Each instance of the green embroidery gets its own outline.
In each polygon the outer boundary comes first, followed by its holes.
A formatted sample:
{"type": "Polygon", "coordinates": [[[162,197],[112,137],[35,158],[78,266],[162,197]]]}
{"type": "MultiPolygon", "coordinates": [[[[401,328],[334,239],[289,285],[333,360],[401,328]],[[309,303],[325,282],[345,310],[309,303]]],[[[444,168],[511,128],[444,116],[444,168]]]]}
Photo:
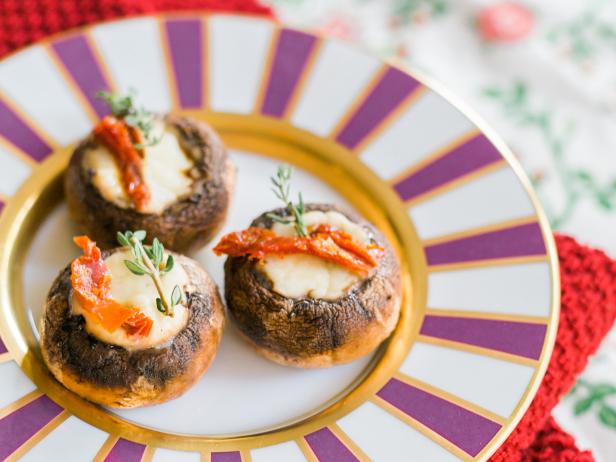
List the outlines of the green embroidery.
{"type": "Polygon", "coordinates": [[[607,4],[607,0],[599,0],[590,3],[587,9],[582,12],[569,22],[559,24],[548,30],[546,37],[551,42],[564,48],[568,54],[578,63],[582,64],[595,56],[600,45],[608,46],[613,49],[616,48],[616,26],[611,22],[602,19],[601,11],[607,4]]]}
{"type": "Polygon", "coordinates": [[[595,410],[597,417],[602,424],[607,427],[612,429],[616,429],[616,409],[608,404],[607,397],[616,395],[616,385],[605,383],[592,384],[580,378],[576,385],[569,394],[576,398],[573,409],[575,415],[578,416],[585,414],[592,409],[595,410]],[[582,396],[575,396],[580,394],[582,396]]]}
{"type": "Polygon", "coordinates": [[[446,13],[449,5],[445,0],[397,0],[393,2],[392,9],[392,15],[398,18],[402,24],[407,24],[415,18],[417,14],[424,12],[432,17],[440,16],[446,13]]]}
{"type": "Polygon", "coordinates": [[[565,195],[565,206],[558,212],[543,192],[544,178],[540,175],[533,175],[531,179],[541,199],[553,227],[557,229],[567,224],[582,199],[586,198],[592,201],[601,209],[605,211],[610,211],[616,208],[616,177],[603,184],[588,170],[570,165],[567,155],[567,148],[575,130],[575,124],[573,120],[568,120],[563,124],[557,125],[552,111],[544,108],[536,109],[530,101],[528,85],[524,82],[518,81],[506,88],[495,86],[488,87],[483,90],[483,95],[501,105],[505,115],[516,124],[534,129],[541,137],[552,157],[555,167],[554,173],[565,195]]]}

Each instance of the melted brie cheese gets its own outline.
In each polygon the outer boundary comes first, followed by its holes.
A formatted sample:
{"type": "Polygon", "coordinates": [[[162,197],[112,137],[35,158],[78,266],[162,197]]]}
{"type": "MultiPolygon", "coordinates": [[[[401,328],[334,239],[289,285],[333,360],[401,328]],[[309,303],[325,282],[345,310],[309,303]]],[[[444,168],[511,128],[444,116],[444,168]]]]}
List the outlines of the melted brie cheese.
{"type": "MultiPolygon", "coordinates": [[[[266,258],[260,263],[260,267],[272,282],[274,291],[286,297],[293,298],[307,297],[317,299],[333,300],[344,296],[355,283],[359,281],[360,276],[341,266],[310,255],[297,254],[280,256],[273,255],[266,258]]],[[[335,227],[350,234],[357,240],[361,242],[367,242],[370,238],[367,231],[361,226],[352,222],[340,213],[332,211],[325,212],[317,211],[311,211],[304,214],[304,223],[309,228],[323,224],[335,227]]],[[[295,231],[292,224],[273,223],[272,229],[276,234],[284,236],[295,236],[295,231]]]]}
{"type": "MultiPolygon", "coordinates": [[[[153,320],[152,328],[148,336],[129,335],[122,327],[111,333],[99,324],[90,319],[89,315],[80,304],[76,296],[72,297],[71,304],[73,313],[83,315],[86,321],[86,330],[97,339],[103,342],[123,347],[129,350],[144,349],[164,345],[173,339],[186,325],[188,318],[188,309],[183,305],[175,305],[174,310],[174,317],[168,316],[158,311],[155,300],[159,295],[150,277],[132,274],[126,267],[123,261],[133,259],[129,250],[116,252],[105,260],[111,274],[111,295],[113,299],[122,304],[137,308],[153,320]]],[[[164,292],[169,298],[174,286],[179,285],[182,289],[189,283],[188,276],[180,264],[176,264],[170,272],[163,275],[161,279],[164,292]]]]}
{"type": "MultiPolygon", "coordinates": [[[[159,214],[167,207],[189,192],[193,181],[188,175],[188,171],[192,168],[193,164],[184,153],[174,132],[165,128],[163,123],[159,121],[155,125],[153,132],[157,136],[162,132],[162,138],[159,143],[145,148],[142,169],[143,179],[151,194],[150,200],[141,212],[159,214]]],[[[88,151],[84,157],[84,167],[94,173],[91,181],[105,199],[123,208],[131,207],[132,203],[124,189],[120,170],[113,154],[100,142],[97,147],[88,151]]]]}

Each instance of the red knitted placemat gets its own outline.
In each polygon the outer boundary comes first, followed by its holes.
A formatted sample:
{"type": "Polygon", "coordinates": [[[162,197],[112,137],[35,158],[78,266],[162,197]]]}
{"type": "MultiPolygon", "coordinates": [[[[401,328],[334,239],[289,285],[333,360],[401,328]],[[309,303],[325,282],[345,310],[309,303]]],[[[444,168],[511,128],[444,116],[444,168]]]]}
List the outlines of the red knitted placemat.
{"type": "Polygon", "coordinates": [[[616,263],[601,251],[583,246],[570,237],[556,235],[556,241],[559,255],[561,280],[561,305],[560,322],[554,351],[544,379],[530,407],[515,430],[491,460],[497,462],[525,461],[586,462],[595,460],[589,452],[578,452],[573,439],[558,427],[550,416],[552,410],[563,396],[571,389],[578,374],[586,367],[589,356],[595,352],[613,324],[616,317],[616,263]]]}
{"type": "MultiPolygon", "coordinates": [[[[544,380],[529,409],[518,426],[491,460],[497,462],[590,462],[594,460],[590,453],[577,450],[574,439],[560,428],[551,417],[551,411],[573,384],[577,375],[585,368],[590,354],[594,353],[614,322],[616,315],[616,264],[602,252],[582,246],[567,236],[556,236],[561,268],[562,300],[559,331],[553,355],[544,380]]],[[[204,9],[222,11],[240,11],[268,15],[274,14],[270,8],[262,6],[255,0],[0,0],[0,57],[17,48],[59,31],[102,20],[160,11],[204,9]]]]}

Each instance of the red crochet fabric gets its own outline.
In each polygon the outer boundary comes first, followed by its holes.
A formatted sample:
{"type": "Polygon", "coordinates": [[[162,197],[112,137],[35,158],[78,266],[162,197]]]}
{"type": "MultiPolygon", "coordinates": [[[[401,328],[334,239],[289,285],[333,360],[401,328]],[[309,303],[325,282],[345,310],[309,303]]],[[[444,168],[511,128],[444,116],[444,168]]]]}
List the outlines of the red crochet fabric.
{"type": "Polygon", "coordinates": [[[530,407],[518,426],[491,460],[496,462],[527,461],[583,462],[594,460],[591,454],[577,451],[573,439],[559,430],[550,416],[551,411],[573,385],[576,377],[586,366],[589,358],[598,348],[601,342],[612,326],[616,317],[616,263],[601,251],[582,246],[572,238],[565,236],[555,236],[559,254],[562,292],[560,322],[554,351],[543,382],[530,407]]]}
{"type": "MultiPolygon", "coordinates": [[[[616,318],[616,264],[602,252],[579,245],[571,237],[557,236],[557,244],[561,263],[562,307],[556,346],[545,378],[531,406],[516,429],[491,460],[497,462],[590,462],[594,460],[590,453],[578,450],[572,437],[559,428],[551,416],[552,409],[573,384],[576,376],[586,367],[589,355],[594,353],[616,318]]],[[[253,12],[272,16],[272,11],[253,0],[0,0],[0,57],[13,50],[53,33],[101,20],[159,11],[200,9],[253,12]]]]}
{"type": "Polygon", "coordinates": [[[272,16],[272,10],[254,0],[0,0],[0,57],[14,49],[28,44],[48,35],[82,25],[103,20],[161,11],[198,10],[235,11],[248,12],[272,16]]]}

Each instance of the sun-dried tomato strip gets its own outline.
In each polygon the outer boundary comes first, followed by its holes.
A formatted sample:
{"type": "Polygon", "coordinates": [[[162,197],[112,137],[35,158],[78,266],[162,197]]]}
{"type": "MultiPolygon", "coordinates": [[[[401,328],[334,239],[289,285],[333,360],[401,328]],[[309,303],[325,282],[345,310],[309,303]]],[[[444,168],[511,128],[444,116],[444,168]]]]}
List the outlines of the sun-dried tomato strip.
{"type": "Polygon", "coordinates": [[[111,298],[111,274],[102,257],[101,252],[94,241],[90,240],[87,236],[76,236],[73,241],[84,251],[84,255],[77,258],[71,263],[71,283],[81,305],[88,314],[89,318],[98,323],[106,330],[111,333],[121,327],[126,330],[129,335],[148,335],[152,325],[152,320],[137,309],[124,306],[111,298]]]}
{"type": "Polygon", "coordinates": [[[127,194],[134,204],[137,210],[141,210],[146,206],[150,199],[150,192],[143,179],[141,171],[142,162],[142,158],[139,152],[133,145],[142,141],[139,132],[135,129],[127,125],[124,121],[113,116],[106,116],[95,126],[93,131],[95,135],[113,154],[115,158],[122,175],[123,186],[127,194]]]}
{"type": "Polygon", "coordinates": [[[127,320],[124,322],[123,327],[129,335],[147,336],[152,328],[153,323],[152,319],[147,316],[141,312],[137,312],[127,320]]]}
{"type": "Polygon", "coordinates": [[[358,242],[349,233],[326,226],[319,226],[306,237],[297,237],[280,236],[268,229],[257,227],[251,227],[242,231],[230,233],[222,237],[220,241],[213,250],[218,255],[226,254],[235,257],[245,256],[257,259],[264,259],[267,255],[302,254],[312,255],[322,259],[342,266],[362,276],[367,276],[372,268],[377,266],[383,255],[384,249],[375,243],[365,244],[358,242]]]}

